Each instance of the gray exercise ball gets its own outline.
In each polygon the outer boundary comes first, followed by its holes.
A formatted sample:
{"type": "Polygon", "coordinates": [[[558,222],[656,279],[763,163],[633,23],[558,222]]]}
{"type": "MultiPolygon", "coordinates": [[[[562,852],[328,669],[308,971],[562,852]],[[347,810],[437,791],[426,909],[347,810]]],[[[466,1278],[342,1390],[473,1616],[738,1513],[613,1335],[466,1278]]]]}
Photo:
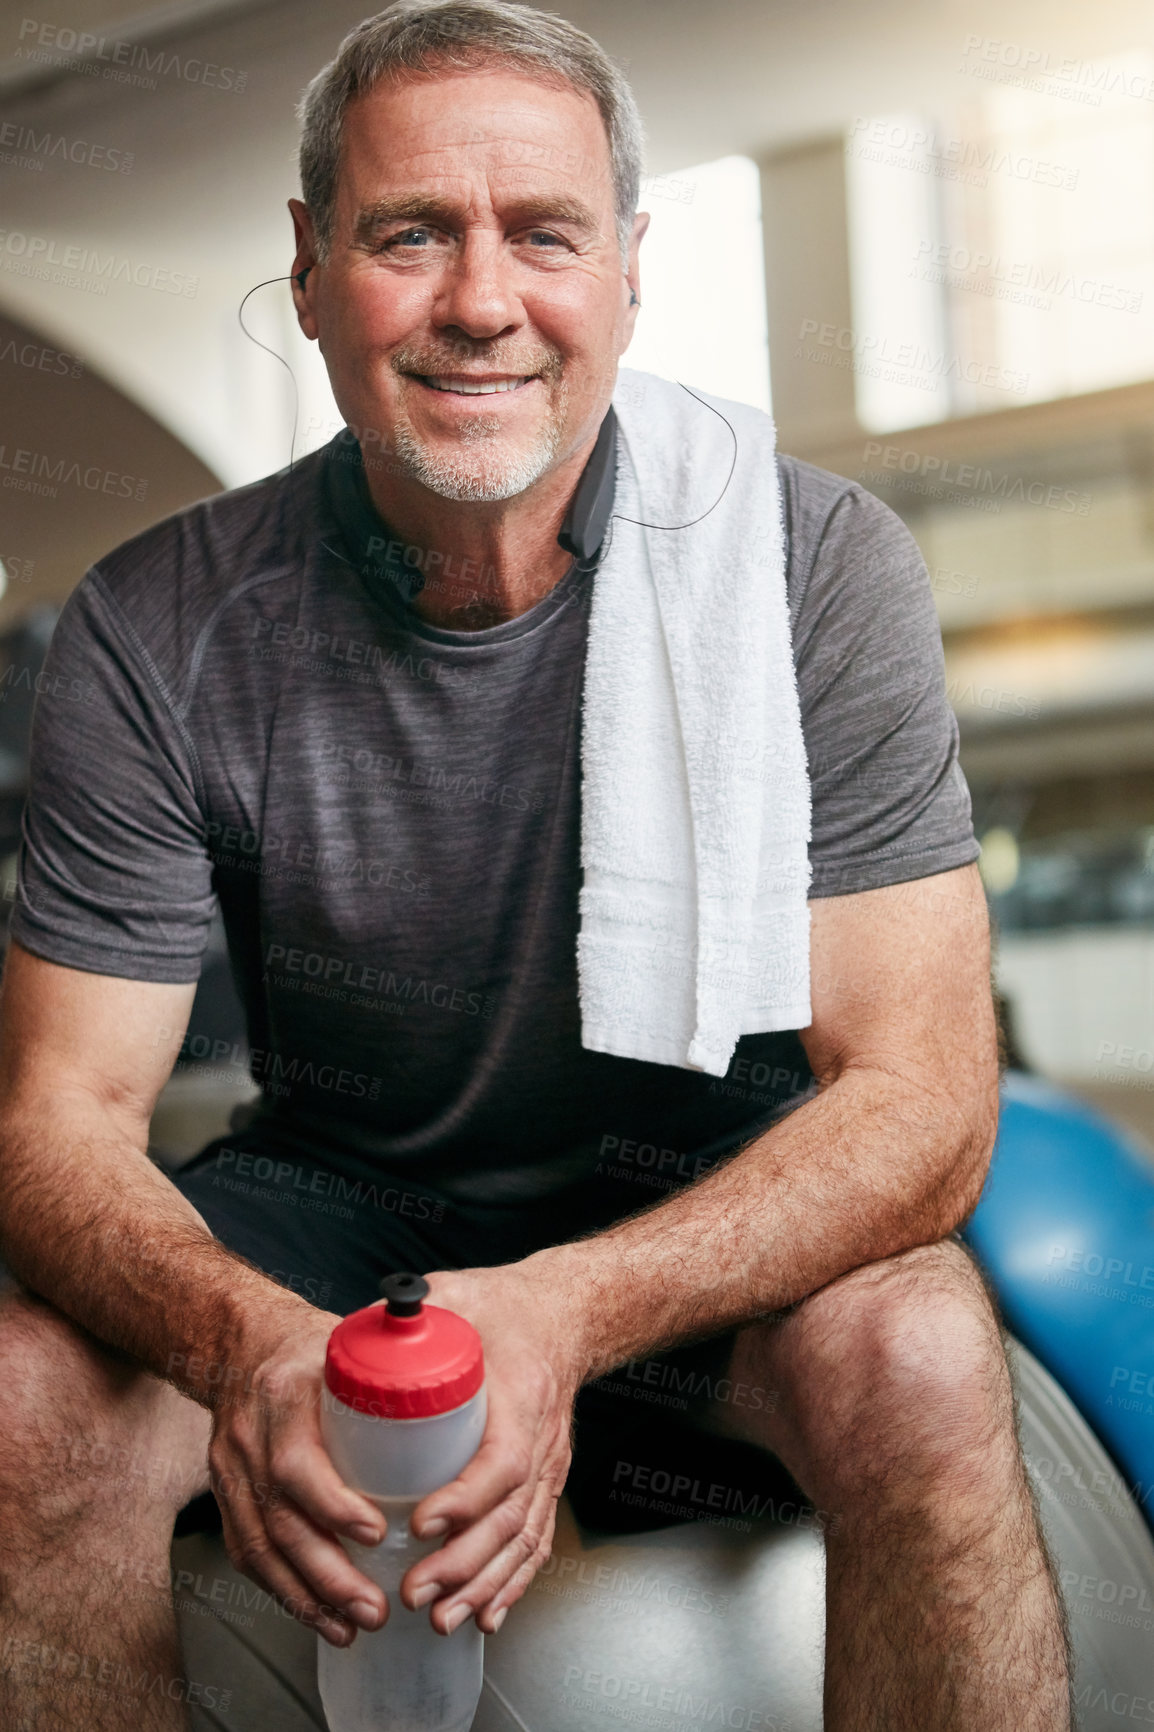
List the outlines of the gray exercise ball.
{"type": "MultiPolygon", "coordinates": [[[[495,1637],[486,1638],[485,1685],[472,1732],[601,1732],[607,1718],[675,1727],[683,1720],[780,1732],[820,1732],[824,1624],[822,1539],[807,1510],[785,1495],[758,1503],[759,1514],[678,1523],[643,1532],[608,1532],[577,1523],[570,1498],[561,1499],[552,1557],[495,1637]]],[[[1048,1540],[1063,1580],[1076,1658],[1075,1689],[1080,1732],[1112,1732],[1122,1718],[1148,1724],[1154,1717],[1154,1545],[1144,1520],[1098,1441],[1054,1380],[1018,1342],[1009,1343],[1019,1400],[1022,1443],[1048,1540]]],[[[315,1687],[315,1638],[231,1568],[219,1536],[191,1535],[174,1542],[173,1564],[195,1732],[313,1732],[326,1726],[315,1687]]],[[[723,1452],[729,1445],[710,1437],[705,1446],[723,1452]]]]}

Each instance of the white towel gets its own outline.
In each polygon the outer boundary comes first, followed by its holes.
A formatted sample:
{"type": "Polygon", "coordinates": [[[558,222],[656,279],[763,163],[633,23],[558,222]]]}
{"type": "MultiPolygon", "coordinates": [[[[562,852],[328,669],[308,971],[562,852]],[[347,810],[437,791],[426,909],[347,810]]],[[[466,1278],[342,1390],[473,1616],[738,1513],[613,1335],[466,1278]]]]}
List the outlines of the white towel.
{"type": "Polygon", "coordinates": [[[581,888],[578,965],[584,1048],[724,1076],[740,1035],[809,1025],[809,783],[792,654],[774,424],[764,412],[623,369],[613,399],[619,423],[617,490],[607,546],[594,580],[583,698],[581,888]],[[737,434],[733,477],[716,508],[734,457],[734,440],[713,403],[737,434]],[[674,530],[635,526],[686,524],[705,513],[702,521],[674,530]]]}

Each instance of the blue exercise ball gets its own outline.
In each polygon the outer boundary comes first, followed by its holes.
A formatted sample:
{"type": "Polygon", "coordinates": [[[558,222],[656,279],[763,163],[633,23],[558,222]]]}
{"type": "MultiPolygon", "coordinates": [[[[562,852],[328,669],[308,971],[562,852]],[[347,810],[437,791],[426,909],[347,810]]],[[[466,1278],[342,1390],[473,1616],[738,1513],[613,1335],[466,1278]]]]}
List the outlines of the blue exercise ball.
{"type": "MultiPolygon", "coordinates": [[[[1088,1105],[1037,1077],[1012,1071],[1005,1076],[999,1133],[984,1194],[963,1235],[991,1277],[1007,1324],[1060,1383],[1109,1450],[1147,1519],[1154,1515],[1154,1159],[1128,1133],[1088,1105]]],[[[1077,1471],[1070,1463],[1055,1463],[1053,1473],[1073,1479],[1077,1471]]],[[[1071,1485],[1070,1490],[1107,1494],[1116,1487],[1071,1485]]]]}

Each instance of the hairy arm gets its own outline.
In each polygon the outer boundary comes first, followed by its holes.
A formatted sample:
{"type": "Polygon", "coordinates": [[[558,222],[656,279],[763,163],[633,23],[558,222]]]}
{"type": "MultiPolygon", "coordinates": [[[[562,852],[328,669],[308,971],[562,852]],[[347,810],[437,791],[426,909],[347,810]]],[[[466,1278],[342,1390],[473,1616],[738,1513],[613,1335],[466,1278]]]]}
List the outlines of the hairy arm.
{"type": "Polygon", "coordinates": [[[102,1340],[126,1352],[197,1400],[212,1404],[214,1385],[199,1384],[182,1370],[187,1361],[229,1363],[289,1306],[310,1309],[215,1241],[201,1217],[147,1156],[149,1119],[186,1027],[195,987],[165,985],[84,973],[36,958],[14,941],[7,957],[0,1008],[0,1252],[17,1278],[102,1340]]]}
{"type": "Polygon", "coordinates": [[[821,1092],[686,1191],[596,1235],[536,1254],[540,1275],[563,1286],[589,1379],[636,1355],[714,1333],[792,1304],[853,1268],[943,1237],[964,1220],[978,1199],[992,1149],[997,1117],[997,1044],[990,983],[988,916],[977,867],[967,866],[937,876],[812,903],[813,1022],[801,1036],[821,1092]]]}
{"type": "Polygon", "coordinates": [[[337,1531],[367,1541],[384,1527],[375,1506],[342,1483],[320,1442],[319,1397],[325,1345],[336,1318],[285,1289],[215,1240],[201,1216],[147,1157],[149,1119],[186,1027],[194,989],[85,973],[39,959],[14,942],[8,953],[0,1002],[0,1253],[16,1277],[99,1339],[129,1355],[213,1413],[212,1479],[233,1561],[338,1646],[353,1640],[354,1623],[376,1629],[386,1615],[383,1597],[331,1536],[337,1531]]]}

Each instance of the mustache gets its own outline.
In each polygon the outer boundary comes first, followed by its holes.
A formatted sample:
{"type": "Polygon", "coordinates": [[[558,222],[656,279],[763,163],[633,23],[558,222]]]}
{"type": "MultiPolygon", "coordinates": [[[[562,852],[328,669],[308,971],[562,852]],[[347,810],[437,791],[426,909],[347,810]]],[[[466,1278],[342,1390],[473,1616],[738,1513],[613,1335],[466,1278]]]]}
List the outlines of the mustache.
{"type": "Polygon", "coordinates": [[[453,347],[436,349],[415,344],[404,346],[394,352],[390,359],[390,367],[398,373],[437,376],[467,373],[471,370],[500,372],[512,375],[539,376],[546,380],[555,380],[560,377],[564,363],[559,350],[543,347],[522,351],[493,344],[457,343],[453,347]]]}

